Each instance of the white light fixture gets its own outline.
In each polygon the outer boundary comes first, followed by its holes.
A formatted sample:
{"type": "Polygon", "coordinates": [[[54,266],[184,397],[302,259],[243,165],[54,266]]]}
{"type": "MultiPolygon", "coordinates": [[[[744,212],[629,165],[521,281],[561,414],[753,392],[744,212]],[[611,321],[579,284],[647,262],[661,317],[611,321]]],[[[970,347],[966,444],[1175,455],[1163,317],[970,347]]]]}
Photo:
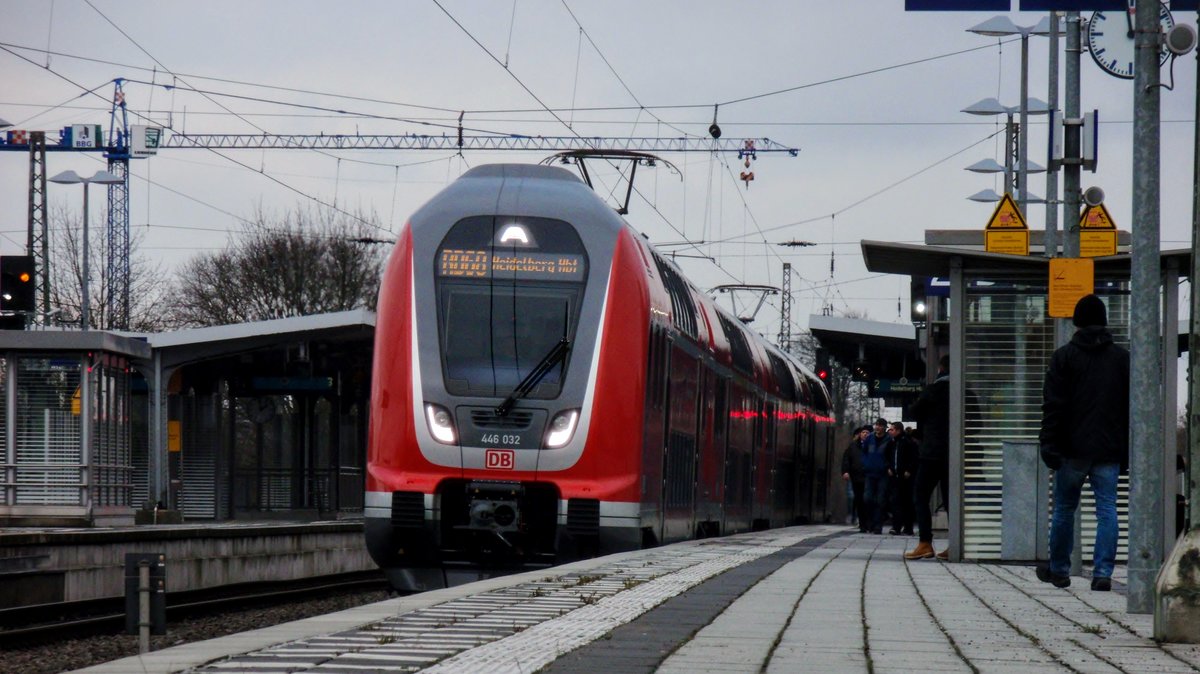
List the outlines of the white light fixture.
{"type": "Polygon", "coordinates": [[[579,410],[567,410],[557,414],[550,424],[545,443],[547,448],[555,449],[563,447],[571,440],[579,418],[579,410]]]}
{"type": "Polygon", "coordinates": [[[984,203],[990,203],[999,201],[1003,196],[990,189],[986,189],[969,196],[966,198],[972,201],[984,203]]]}
{"type": "Polygon", "coordinates": [[[514,241],[518,241],[524,245],[530,245],[530,238],[526,229],[519,225],[513,224],[505,227],[500,236],[499,241],[502,244],[514,241]]]}
{"type": "Polygon", "coordinates": [[[456,435],[452,418],[448,410],[438,404],[427,403],[425,407],[428,426],[431,434],[435,440],[444,444],[455,444],[456,435]]]}
{"type": "Polygon", "coordinates": [[[83,178],[70,169],[47,179],[51,182],[59,184],[83,184],[84,188],[83,213],[82,268],[82,280],[80,314],[81,330],[89,330],[89,301],[90,287],[89,264],[89,217],[88,213],[89,197],[88,186],[93,183],[109,185],[121,184],[125,181],[122,177],[105,170],[99,170],[89,178],[83,178]]]}

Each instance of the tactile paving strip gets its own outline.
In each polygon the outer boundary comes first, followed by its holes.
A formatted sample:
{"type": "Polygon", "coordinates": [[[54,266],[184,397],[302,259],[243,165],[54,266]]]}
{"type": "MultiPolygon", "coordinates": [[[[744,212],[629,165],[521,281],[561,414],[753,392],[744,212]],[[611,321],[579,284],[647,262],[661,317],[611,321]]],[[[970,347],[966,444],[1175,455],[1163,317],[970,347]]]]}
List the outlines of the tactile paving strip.
{"type": "Polygon", "coordinates": [[[709,540],[693,545],[656,549],[581,573],[555,575],[552,568],[543,579],[449,601],[345,632],[300,640],[225,659],[191,670],[195,672],[310,672],[360,674],[371,672],[530,672],[634,619],[663,602],[724,571],[788,547],[808,538],[835,531],[834,527],[762,532],[709,540]]]}

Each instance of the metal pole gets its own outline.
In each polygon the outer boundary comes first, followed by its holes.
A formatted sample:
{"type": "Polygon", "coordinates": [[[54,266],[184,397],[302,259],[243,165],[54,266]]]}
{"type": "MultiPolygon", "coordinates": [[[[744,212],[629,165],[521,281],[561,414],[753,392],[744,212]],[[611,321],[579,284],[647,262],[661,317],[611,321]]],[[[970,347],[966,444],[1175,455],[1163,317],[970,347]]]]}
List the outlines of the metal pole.
{"type": "Polygon", "coordinates": [[[150,579],[150,567],[148,561],[143,560],[138,563],[139,579],[139,598],[138,617],[139,639],[139,653],[148,653],[150,649],[150,633],[151,627],[150,604],[150,594],[151,590],[150,579]]]}
{"type": "MultiPolygon", "coordinates": [[[[1058,252],[1058,215],[1056,202],[1058,198],[1058,179],[1057,170],[1048,166],[1046,173],[1046,222],[1044,236],[1044,256],[1055,257],[1058,252]]],[[[1048,109],[1057,111],[1058,105],[1059,45],[1058,12],[1050,11],[1048,86],[1048,109]]]]}
{"type": "Polygon", "coordinates": [[[1028,30],[1022,29],[1021,38],[1021,74],[1019,112],[1019,138],[1018,205],[1023,215],[1027,213],[1026,207],[1028,198],[1027,189],[1028,159],[1028,54],[1029,34],[1028,30]]]}
{"type": "Polygon", "coordinates": [[[1127,611],[1131,613],[1151,613],[1153,609],[1155,578],[1162,562],[1161,511],[1163,432],[1160,416],[1163,412],[1159,304],[1160,300],[1159,123],[1159,75],[1160,31],[1158,27],[1159,3],[1141,2],[1136,6],[1134,81],[1133,196],[1133,243],[1131,263],[1131,286],[1130,477],[1127,611]]]}
{"type": "MultiPolygon", "coordinates": [[[[1200,192],[1200,66],[1197,70],[1196,111],[1194,137],[1193,235],[1191,261],[1191,304],[1190,311],[1188,399],[1187,422],[1189,445],[1187,467],[1188,472],[1187,489],[1189,530],[1200,527],[1200,381],[1200,291],[1200,192]]],[[[1200,61],[1200,51],[1197,51],[1197,60],[1200,61]]]]}
{"type": "MultiPolygon", "coordinates": [[[[1005,179],[1003,193],[1011,195],[1014,191],[1014,177],[1015,173],[1013,164],[1013,160],[1015,151],[1014,145],[1018,131],[1015,125],[1012,112],[1008,112],[1006,116],[1005,151],[1005,179]]],[[[1019,190],[1017,196],[1020,197],[1019,190]]]]}
{"type": "Polygon", "coordinates": [[[89,221],[88,208],[89,200],[89,181],[85,179],[83,183],[84,196],[83,211],[82,243],[83,247],[82,254],[82,283],[81,314],[81,330],[89,330],[89,221]]]}
{"type": "MultiPolygon", "coordinates": [[[[1080,35],[1081,21],[1079,11],[1067,12],[1066,25],[1066,56],[1065,71],[1066,83],[1064,120],[1074,120],[1080,118],[1080,58],[1082,53],[1080,35]]],[[[1079,257],[1078,225],[1080,210],[1080,163],[1068,159],[1064,161],[1063,179],[1064,185],[1063,235],[1062,242],[1064,257],[1072,258],[1079,257]]],[[[1062,345],[1069,341],[1071,335],[1070,328],[1066,326],[1060,339],[1062,345]]],[[[1061,325],[1070,326],[1066,319],[1061,319],[1061,325]]],[[[1065,135],[1072,133],[1070,126],[1064,130],[1065,135]]],[[[1072,132],[1078,137],[1078,130],[1072,132]]]]}
{"type": "MultiPolygon", "coordinates": [[[[1071,258],[1079,257],[1080,179],[1081,167],[1080,126],[1067,125],[1064,129],[1064,162],[1063,177],[1064,189],[1062,250],[1064,257],[1071,258]]],[[[1078,120],[1080,116],[1080,101],[1081,19],[1078,11],[1066,13],[1066,55],[1065,72],[1066,84],[1064,122],[1078,120]]],[[[1071,563],[1071,575],[1078,576],[1082,573],[1082,558],[1081,513],[1077,509],[1074,530],[1074,542],[1071,563]]],[[[1069,319],[1056,319],[1055,346],[1062,346],[1069,342],[1075,330],[1069,319]]]]}

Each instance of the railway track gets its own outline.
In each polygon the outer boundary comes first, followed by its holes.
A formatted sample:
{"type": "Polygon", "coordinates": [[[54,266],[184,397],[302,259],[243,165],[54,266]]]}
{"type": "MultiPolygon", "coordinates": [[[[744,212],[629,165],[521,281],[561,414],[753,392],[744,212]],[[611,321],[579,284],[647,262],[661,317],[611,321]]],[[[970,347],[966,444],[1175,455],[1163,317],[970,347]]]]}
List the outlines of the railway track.
{"type": "MultiPolygon", "coordinates": [[[[307,598],[319,598],[345,592],[390,589],[382,573],[375,570],[272,583],[250,583],[189,592],[168,593],[166,610],[168,622],[206,614],[279,604],[307,598]]],[[[0,610],[0,650],[45,643],[71,638],[122,633],[125,624],[124,597],[39,605],[0,610]]]]}

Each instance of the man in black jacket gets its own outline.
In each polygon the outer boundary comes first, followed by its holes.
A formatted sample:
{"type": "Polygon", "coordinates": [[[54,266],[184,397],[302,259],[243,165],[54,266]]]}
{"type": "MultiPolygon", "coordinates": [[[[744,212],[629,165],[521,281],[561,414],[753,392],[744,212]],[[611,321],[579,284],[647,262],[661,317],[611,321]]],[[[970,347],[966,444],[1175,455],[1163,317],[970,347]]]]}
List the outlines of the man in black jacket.
{"type": "Polygon", "coordinates": [[[891,450],[888,461],[889,465],[888,472],[891,481],[893,504],[893,524],[889,533],[896,534],[912,535],[914,523],[914,486],[919,463],[917,445],[905,432],[904,423],[897,421],[892,423],[888,431],[891,441],[891,450]]]}
{"type": "Polygon", "coordinates": [[[1069,586],[1070,561],[1074,536],[1074,519],[1084,480],[1089,478],[1095,498],[1097,526],[1094,545],[1092,590],[1110,591],[1118,536],[1116,499],[1119,474],[1128,466],[1129,402],[1129,352],[1114,342],[1108,329],[1105,305],[1096,295],[1088,295],[1079,300],[1074,311],[1073,322],[1078,329],[1070,342],[1054,351],[1044,384],[1043,415],[1039,437],[1042,460],[1054,472],[1054,506],[1050,530],[1050,563],[1037,568],[1037,578],[1061,588],[1069,586]]]}
{"type": "MultiPolygon", "coordinates": [[[[943,502],[949,504],[948,492],[949,480],[949,405],[950,401],[949,358],[947,353],[940,358],[936,380],[924,388],[917,400],[910,409],[911,416],[916,419],[923,434],[923,439],[918,448],[919,460],[917,472],[915,495],[919,541],[915,549],[904,554],[905,559],[913,560],[936,557],[933,546],[932,515],[929,504],[934,490],[940,485],[943,502]]],[[[939,559],[948,559],[947,550],[936,554],[939,559]]]]}
{"type": "Polygon", "coordinates": [[[842,474],[843,480],[851,484],[853,491],[853,505],[860,533],[867,533],[870,523],[864,500],[864,474],[862,462],[862,443],[870,431],[870,426],[860,426],[856,430],[843,454],[842,461],[842,474]]]}

